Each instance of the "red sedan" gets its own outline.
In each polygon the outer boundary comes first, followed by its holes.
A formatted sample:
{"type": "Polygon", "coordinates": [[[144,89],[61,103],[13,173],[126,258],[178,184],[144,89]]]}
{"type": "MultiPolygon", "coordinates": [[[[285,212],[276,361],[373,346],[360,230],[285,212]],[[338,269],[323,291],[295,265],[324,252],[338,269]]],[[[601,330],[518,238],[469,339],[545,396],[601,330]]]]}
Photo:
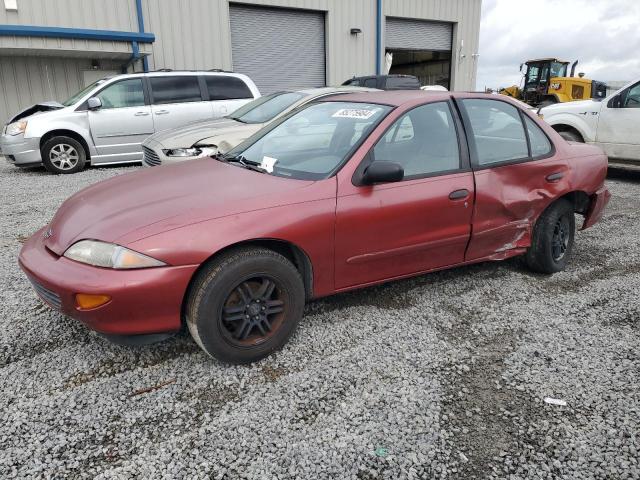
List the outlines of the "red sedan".
{"type": "Polygon", "coordinates": [[[25,245],[18,260],[39,295],[49,304],[112,339],[132,341],[158,340],[179,330],[185,321],[194,339],[207,353],[223,361],[240,363],[258,360],[283,345],[301,319],[305,300],[436,270],[523,255],[530,269],[549,274],[562,270],[570,258],[574,242],[575,212],[583,216],[582,229],[599,221],[610,195],[604,184],[608,160],[596,146],[566,143],[552,128],[504,96],[444,92],[398,91],[341,95],[313,103],[262,130],[225,155],[122,175],[89,187],[66,200],[49,225],[37,232],[25,245]]]}

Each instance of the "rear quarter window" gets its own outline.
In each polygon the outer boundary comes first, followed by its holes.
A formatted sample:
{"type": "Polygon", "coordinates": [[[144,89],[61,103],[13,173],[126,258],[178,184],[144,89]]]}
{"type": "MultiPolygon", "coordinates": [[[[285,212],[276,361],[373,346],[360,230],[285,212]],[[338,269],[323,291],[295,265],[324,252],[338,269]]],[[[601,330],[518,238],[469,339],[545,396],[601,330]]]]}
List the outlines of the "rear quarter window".
{"type": "Polygon", "coordinates": [[[230,76],[217,76],[207,75],[205,78],[210,100],[252,99],[253,95],[251,91],[244,81],[239,78],[230,76]]]}

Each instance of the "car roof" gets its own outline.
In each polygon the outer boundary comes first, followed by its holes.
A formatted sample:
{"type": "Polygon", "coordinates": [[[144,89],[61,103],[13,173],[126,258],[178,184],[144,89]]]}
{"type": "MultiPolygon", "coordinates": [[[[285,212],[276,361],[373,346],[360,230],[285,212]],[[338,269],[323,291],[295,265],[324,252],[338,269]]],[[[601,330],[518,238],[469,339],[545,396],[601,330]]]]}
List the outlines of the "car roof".
{"type": "Polygon", "coordinates": [[[393,90],[389,91],[383,91],[359,93],[353,93],[331,96],[321,99],[321,101],[333,101],[363,103],[381,104],[396,107],[404,105],[416,105],[428,101],[446,101],[452,98],[483,98],[492,100],[503,101],[517,106],[523,110],[522,102],[517,102],[521,105],[516,104],[512,98],[504,95],[490,94],[482,92],[458,92],[436,91],[414,90],[393,90]]]}
{"type": "Polygon", "coordinates": [[[372,92],[381,91],[381,90],[373,88],[350,86],[337,86],[333,87],[323,87],[308,89],[303,89],[298,91],[307,95],[314,96],[318,96],[327,95],[333,93],[354,92],[352,93],[363,92],[372,92]]]}
{"type": "Polygon", "coordinates": [[[438,100],[441,99],[446,100],[451,97],[451,92],[412,90],[392,90],[388,91],[384,91],[357,93],[342,94],[338,96],[328,97],[322,101],[335,101],[383,104],[393,106],[399,106],[408,103],[413,103],[428,99],[438,100]]]}

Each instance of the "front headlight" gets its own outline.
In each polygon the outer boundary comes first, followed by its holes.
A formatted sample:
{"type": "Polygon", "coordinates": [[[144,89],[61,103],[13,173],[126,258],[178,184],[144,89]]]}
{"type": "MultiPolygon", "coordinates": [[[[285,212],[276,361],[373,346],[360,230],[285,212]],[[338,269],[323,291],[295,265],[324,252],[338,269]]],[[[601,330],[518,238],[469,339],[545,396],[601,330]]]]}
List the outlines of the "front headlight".
{"type": "Polygon", "coordinates": [[[193,147],[189,148],[184,148],[168,149],[163,151],[167,157],[184,157],[182,158],[193,157],[208,156],[213,154],[216,150],[215,148],[207,147],[193,147]]]}
{"type": "Polygon", "coordinates": [[[190,157],[200,155],[202,152],[202,150],[198,148],[178,148],[174,149],[164,150],[165,155],[169,157],[190,157]]]}
{"type": "Polygon", "coordinates": [[[28,122],[26,121],[19,121],[8,124],[5,130],[6,134],[14,136],[16,135],[23,134],[25,131],[27,127],[28,122]]]}
{"type": "Polygon", "coordinates": [[[81,240],[69,247],[64,253],[64,257],[83,263],[100,267],[118,269],[135,269],[157,267],[166,265],[165,263],[153,258],[118,245],[109,243],[92,240],[81,240]]]}

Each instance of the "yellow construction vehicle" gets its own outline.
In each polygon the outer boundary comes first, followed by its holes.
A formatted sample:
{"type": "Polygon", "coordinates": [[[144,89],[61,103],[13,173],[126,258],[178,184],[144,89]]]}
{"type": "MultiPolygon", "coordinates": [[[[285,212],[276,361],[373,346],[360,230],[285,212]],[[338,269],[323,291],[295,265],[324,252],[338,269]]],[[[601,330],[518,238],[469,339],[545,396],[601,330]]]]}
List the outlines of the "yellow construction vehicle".
{"type": "Polygon", "coordinates": [[[553,103],[566,102],[596,98],[604,98],[606,94],[606,85],[602,82],[586,79],[582,73],[575,77],[575,70],[578,60],[572,64],[571,73],[567,76],[569,62],[559,60],[555,58],[546,58],[542,59],[530,60],[520,65],[520,72],[526,66],[524,74],[522,88],[515,85],[507,88],[500,89],[499,93],[519,99],[533,106],[545,106],[553,103]]]}

